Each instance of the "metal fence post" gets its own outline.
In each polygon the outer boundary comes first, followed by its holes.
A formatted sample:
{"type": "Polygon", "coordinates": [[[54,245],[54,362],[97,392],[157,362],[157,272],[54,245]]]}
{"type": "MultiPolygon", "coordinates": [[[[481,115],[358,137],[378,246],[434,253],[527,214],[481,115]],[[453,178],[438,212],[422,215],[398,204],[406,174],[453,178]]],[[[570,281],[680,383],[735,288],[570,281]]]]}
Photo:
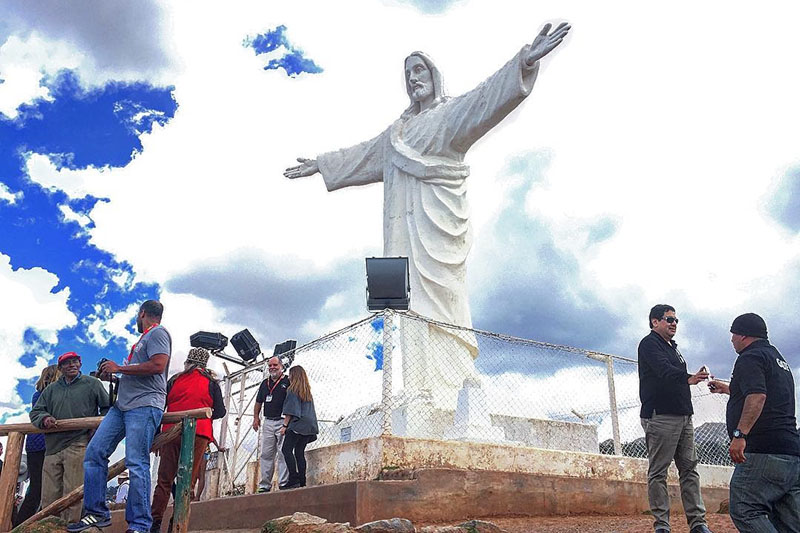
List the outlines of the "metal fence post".
{"type": "Polygon", "coordinates": [[[382,381],[382,397],[381,401],[382,421],[382,436],[392,435],[392,363],[393,341],[392,337],[393,317],[393,311],[387,308],[383,313],[383,355],[382,368],[383,372],[382,381]]]}
{"type": "Polygon", "coordinates": [[[610,410],[612,425],[614,448],[615,455],[622,455],[618,410],[617,406],[615,384],[613,362],[613,357],[607,355],[605,359],[607,371],[610,410]]]}
{"type": "Polygon", "coordinates": [[[227,487],[228,475],[225,473],[231,470],[228,463],[227,443],[228,439],[230,408],[232,387],[230,378],[226,376],[225,381],[224,403],[226,410],[226,415],[222,418],[217,458],[217,468],[219,471],[219,475],[216,488],[216,494],[212,494],[212,497],[218,497],[224,493],[226,489],[231,490],[227,487]]]}
{"type": "MultiPolygon", "coordinates": [[[[233,454],[231,460],[231,467],[229,474],[231,477],[231,488],[235,485],[236,479],[238,454],[240,445],[240,438],[242,431],[243,417],[243,413],[245,393],[246,377],[247,373],[243,372],[239,377],[239,398],[237,404],[236,430],[233,445],[233,454]]],[[[249,428],[245,428],[245,434],[249,428]]]]}

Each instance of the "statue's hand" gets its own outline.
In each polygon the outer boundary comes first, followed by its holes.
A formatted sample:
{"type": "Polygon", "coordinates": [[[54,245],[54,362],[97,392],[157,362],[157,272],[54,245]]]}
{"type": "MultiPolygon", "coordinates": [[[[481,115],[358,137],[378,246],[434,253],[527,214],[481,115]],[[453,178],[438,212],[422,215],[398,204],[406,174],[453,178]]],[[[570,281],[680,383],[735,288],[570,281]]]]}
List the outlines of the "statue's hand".
{"type": "Polygon", "coordinates": [[[550,23],[545,24],[541,31],[536,37],[530,47],[526,59],[527,66],[533,66],[535,62],[539,60],[549,53],[561,43],[571,28],[569,24],[565,22],[559,25],[551,34],[549,32],[552,26],[550,23]]]}
{"type": "Polygon", "coordinates": [[[287,168],[284,173],[285,177],[292,179],[309,176],[310,176],[320,171],[316,160],[314,159],[296,158],[301,164],[293,167],[287,168]]]}

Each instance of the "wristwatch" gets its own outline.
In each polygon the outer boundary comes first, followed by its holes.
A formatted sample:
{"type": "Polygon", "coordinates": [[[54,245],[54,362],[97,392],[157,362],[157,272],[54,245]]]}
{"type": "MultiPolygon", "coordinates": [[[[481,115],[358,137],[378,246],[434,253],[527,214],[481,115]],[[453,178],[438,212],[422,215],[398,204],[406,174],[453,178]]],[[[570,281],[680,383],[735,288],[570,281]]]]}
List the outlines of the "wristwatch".
{"type": "Polygon", "coordinates": [[[746,439],[747,435],[748,434],[746,434],[737,428],[737,429],[734,430],[733,434],[733,438],[741,438],[746,439]]]}

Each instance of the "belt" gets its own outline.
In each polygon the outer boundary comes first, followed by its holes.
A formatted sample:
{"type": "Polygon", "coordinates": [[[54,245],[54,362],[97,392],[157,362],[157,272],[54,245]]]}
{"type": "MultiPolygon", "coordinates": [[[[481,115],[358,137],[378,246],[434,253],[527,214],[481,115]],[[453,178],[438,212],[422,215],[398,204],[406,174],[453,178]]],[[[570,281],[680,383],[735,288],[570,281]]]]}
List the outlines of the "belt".
{"type": "Polygon", "coordinates": [[[265,419],[274,421],[278,421],[283,420],[283,417],[265,417],[265,419]]]}

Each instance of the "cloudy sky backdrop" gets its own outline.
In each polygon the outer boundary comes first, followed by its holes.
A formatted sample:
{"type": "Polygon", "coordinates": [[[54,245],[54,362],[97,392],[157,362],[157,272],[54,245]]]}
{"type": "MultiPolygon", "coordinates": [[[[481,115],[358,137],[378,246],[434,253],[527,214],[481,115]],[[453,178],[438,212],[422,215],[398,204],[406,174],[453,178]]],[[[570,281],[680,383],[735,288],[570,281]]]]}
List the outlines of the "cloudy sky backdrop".
{"type": "Polygon", "coordinates": [[[672,303],[682,320],[677,339],[692,368],[706,362],[717,375],[728,376],[734,357],[727,330],[734,316],[751,310],[766,317],[772,339],[795,369],[800,367],[800,332],[792,325],[800,292],[800,98],[800,35],[795,28],[800,9],[789,1],[751,7],[721,1],[656,4],[631,1],[518,2],[494,0],[353,0],[346,2],[201,2],[9,0],[0,5],[0,376],[0,422],[24,420],[34,380],[45,365],[67,349],[83,353],[86,372],[103,356],[121,360],[136,339],[132,323],[138,302],[158,297],[166,306],[164,322],[173,335],[176,369],[188,350],[188,335],[201,329],[232,334],[247,326],[266,349],[287,338],[307,341],[364,317],[364,257],[382,255],[382,185],[327,193],[319,176],[289,182],[281,174],[299,156],[309,157],[371,138],[395,120],[407,105],[402,70],[405,55],[423,49],[437,61],[451,96],[466,92],[506,62],[548,22],[570,21],[574,29],[565,43],[545,61],[531,97],[467,155],[475,241],[468,265],[473,321],[480,329],[633,357],[653,303],[672,303]]]}

